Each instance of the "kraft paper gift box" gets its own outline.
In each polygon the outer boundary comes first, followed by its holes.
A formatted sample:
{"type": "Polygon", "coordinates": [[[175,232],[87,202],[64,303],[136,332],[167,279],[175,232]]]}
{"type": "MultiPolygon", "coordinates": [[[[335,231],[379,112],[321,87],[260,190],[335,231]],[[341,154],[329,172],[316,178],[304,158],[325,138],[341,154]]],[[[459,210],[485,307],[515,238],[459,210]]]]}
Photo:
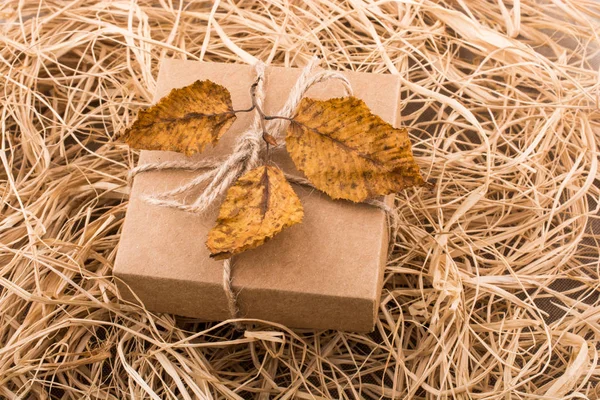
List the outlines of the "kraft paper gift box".
{"type": "MultiPolygon", "coordinates": [[[[383,211],[373,206],[331,199],[326,195],[309,187],[292,185],[302,202],[305,215],[302,223],[288,228],[258,248],[234,256],[232,260],[232,282],[240,311],[239,317],[267,320],[298,328],[332,329],[363,332],[372,331],[377,314],[388,247],[387,217],[383,211]]],[[[134,180],[115,264],[114,271],[122,296],[133,301],[136,295],[149,310],[199,318],[208,321],[220,321],[230,318],[223,286],[223,262],[211,259],[205,244],[208,231],[214,226],[219,206],[202,215],[149,204],[141,197],[145,194],[160,193],[178,186],[195,176],[191,171],[155,171],[138,174],[134,180]]],[[[168,94],[171,89],[185,86],[197,80],[209,79],[226,87],[231,93],[234,109],[245,109],[251,106],[249,88],[256,78],[253,66],[176,60],[165,60],[160,68],[155,101],[168,94]]],[[[347,72],[346,76],[350,82],[356,96],[364,100],[373,112],[394,125],[398,117],[399,81],[394,76],[347,72]]],[[[267,67],[266,72],[264,109],[267,114],[275,114],[285,102],[302,69],[267,67]]],[[[192,158],[199,159],[229,154],[235,140],[251,123],[254,113],[242,113],[217,145],[192,158]]],[[[306,96],[324,99],[344,95],[342,83],[333,80],[318,84],[309,90],[306,96]]],[[[171,152],[141,151],[139,163],[184,159],[184,155],[171,152]]],[[[271,158],[286,172],[300,175],[284,151],[275,151],[271,158]]]]}

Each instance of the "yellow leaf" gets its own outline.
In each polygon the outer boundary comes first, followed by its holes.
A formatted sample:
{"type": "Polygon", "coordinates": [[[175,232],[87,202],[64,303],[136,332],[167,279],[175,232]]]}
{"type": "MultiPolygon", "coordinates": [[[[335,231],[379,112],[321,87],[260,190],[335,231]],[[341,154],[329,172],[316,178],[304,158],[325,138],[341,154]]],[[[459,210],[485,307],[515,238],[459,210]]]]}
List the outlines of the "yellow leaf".
{"type": "Polygon", "coordinates": [[[214,144],[229,128],[236,119],[229,91],[224,87],[208,80],[203,80],[179,89],[173,89],[168,96],[162,98],[156,105],[141,111],[133,125],[126,130],[122,139],[134,148],[150,150],[176,151],[190,155],[202,151],[206,145],[210,143],[214,144]]]}
{"type": "Polygon", "coordinates": [[[261,166],[250,171],[241,177],[228,191],[220,210],[216,225],[208,234],[207,246],[211,253],[211,257],[218,259],[228,258],[237,253],[257,247],[287,227],[301,222],[303,215],[303,209],[299,199],[286,179],[281,170],[271,166],[261,166]]]}
{"type": "Polygon", "coordinates": [[[425,184],[413,157],[410,142],[406,129],[397,129],[373,114],[362,100],[354,97],[343,97],[321,101],[305,97],[301,102],[287,132],[286,143],[288,151],[295,164],[317,188],[335,199],[340,198],[359,202],[371,197],[397,192],[407,187],[425,184]]]}

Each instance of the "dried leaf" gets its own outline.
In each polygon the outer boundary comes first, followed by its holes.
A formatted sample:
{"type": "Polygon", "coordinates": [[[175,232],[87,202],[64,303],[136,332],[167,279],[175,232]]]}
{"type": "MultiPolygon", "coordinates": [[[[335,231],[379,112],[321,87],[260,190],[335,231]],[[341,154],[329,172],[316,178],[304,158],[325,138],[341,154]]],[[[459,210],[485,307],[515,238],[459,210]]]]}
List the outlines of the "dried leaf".
{"type": "Polygon", "coordinates": [[[229,91],[225,87],[205,79],[179,89],[173,89],[168,96],[164,97],[155,105],[145,110],[140,111],[137,120],[126,130],[122,139],[133,148],[182,152],[188,155],[203,151],[204,147],[210,143],[214,144],[229,128],[235,120],[235,116],[229,91]]]}
{"type": "Polygon", "coordinates": [[[407,187],[425,184],[412,155],[411,144],[406,129],[397,129],[373,114],[362,100],[354,97],[343,97],[321,101],[305,97],[301,102],[287,132],[286,142],[288,151],[295,164],[319,190],[323,191],[335,199],[340,198],[359,202],[371,197],[397,192],[407,187]]]}
{"type": "Polygon", "coordinates": [[[229,188],[224,202],[221,207],[216,225],[208,234],[207,245],[214,259],[224,259],[249,249],[257,247],[287,227],[301,222],[303,215],[303,209],[299,199],[286,179],[282,171],[272,166],[262,166],[252,170],[241,177],[233,186],[229,188]]]}

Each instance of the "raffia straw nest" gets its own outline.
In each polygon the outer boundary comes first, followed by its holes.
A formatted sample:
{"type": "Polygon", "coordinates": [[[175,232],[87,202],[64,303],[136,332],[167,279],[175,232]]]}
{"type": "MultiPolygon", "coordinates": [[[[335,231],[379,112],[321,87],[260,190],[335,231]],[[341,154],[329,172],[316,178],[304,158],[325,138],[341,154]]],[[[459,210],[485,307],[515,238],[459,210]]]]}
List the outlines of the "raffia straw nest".
{"type": "Polygon", "coordinates": [[[93,399],[296,398],[597,398],[600,302],[596,291],[599,273],[598,238],[588,229],[598,210],[599,109],[598,43],[600,3],[592,0],[554,1],[348,1],[293,2],[278,0],[228,2],[114,1],[82,1],[6,2],[1,7],[2,28],[0,58],[2,153],[0,243],[0,396],[8,399],[35,398],[93,399]],[[127,202],[126,172],[135,164],[136,154],[113,140],[138,108],[151,103],[159,61],[167,57],[246,63],[259,59],[278,65],[301,66],[316,53],[329,68],[399,74],[403,83],[403,124],[410,127],[422,172],[435,188],[405,191],[396,198],[402,225],[395,238],[396,251],[388,263],[378,322],[374,334],[294,330],[266,322],[245,333],[236,332],[230,323],[201,324],[151,312],[120,300],[111,272],[127,202]],[[565,277],[570,279],[569,290],[561,293],[565,277]]]}

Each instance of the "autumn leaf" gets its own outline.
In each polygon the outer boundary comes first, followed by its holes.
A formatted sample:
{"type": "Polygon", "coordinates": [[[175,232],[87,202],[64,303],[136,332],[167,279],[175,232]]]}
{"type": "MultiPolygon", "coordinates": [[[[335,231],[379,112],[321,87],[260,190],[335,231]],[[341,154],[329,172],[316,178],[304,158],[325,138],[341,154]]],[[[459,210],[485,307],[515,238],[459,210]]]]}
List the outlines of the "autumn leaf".
{"type": "Polygon", "coordinates": [[[259,246],[285,228],[300,222],[303,216],[303,209],[299,199],[286,179],[282,171],[272,166],[261,166],[250,171],[241,177],[228,191],[220,210],[216,225],[208,234],[207,245],[214,259],[224,259],[236,254],[259,246]]]}
{"type": "Polygon", "coordinates": [[[131,148],[182,152],[189,156],[195,153],[203,151],[204,147],[210,143],[214,144],[226,132],[236,119],[229,91],[225,87],[205,79],[179,89],[173,89],[168,96],[164,97],[155,105],[145,110],[140,111],[137,119],[125,132],[122,139],[129,144],[131,148]]]}
{"type": "Polygon", "coordinates": [[[373,114],[362,100],[354,97],[342,97],[323,101],[307,98],[302,100],[288,128],[286,140],[287,149],[297,168],[302,171],[317,188],[335,199],[340,198],[360,202],[371,197],[397,192],[407,187],[425,184],[413,157],[410,142],[406,129],[397,129],[373,114]]]}

